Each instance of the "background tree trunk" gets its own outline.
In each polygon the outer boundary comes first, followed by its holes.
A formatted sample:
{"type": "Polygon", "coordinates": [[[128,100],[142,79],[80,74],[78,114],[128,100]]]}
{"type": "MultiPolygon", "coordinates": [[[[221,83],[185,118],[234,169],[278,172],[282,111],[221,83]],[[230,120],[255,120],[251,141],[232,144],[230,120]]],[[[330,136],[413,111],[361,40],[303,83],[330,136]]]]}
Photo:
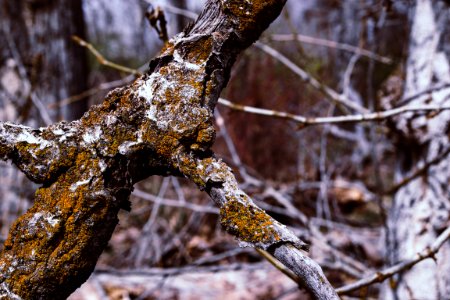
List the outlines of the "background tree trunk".
{"type": "MultiPolygon", "coordinates": [[[[450,158],[447,154],[440,162],[429,167],[424,174],[399,189],[395,196],[394,203],[389,216],[389,225],[392,245],[390,263],[396,262],[412,257],[432,243],[440,233],[448,227],[450,206],[449,190],[450,174],[450,158]]],[[[404,93],[405,98],[450,81],[450,71],[448,57],[440,45],[441,32],[448,30],[450,24],[448,20],[448,9],[442,1],[418,0],[412,20],[404,93]]],[[[417,116],[406,114],[396,119],[394,124],[396,132],[399,162],[396,168],[396,179],[399,181],[415,172],[447,150],[449,145],[450,112],[444,111],[431,118],[427,115],[417,116]]],[[[383,299],[444,299],[450,295],[450,243],[446,242],[436,257],[436,261],[426,260],[395,278],[394,289],[385,286],[383,299]]],[[[421,105],[426,104],[444,105],[449,103],[450,89],[447,88],[416,99],[411,104],[421,105]]]]}
{"type": "MultiPolygon", "coordinates": [[[[0,63],[3,65],[7,62],[8,58],[12,58],[17,66],[21,65],[25,67],[27,78],[19,78],[23,80],[28,79],[31,89],[45,106],[56,103],[60,100],[81,92],[87,88],[87,67],[85,51],[70,39],[72,35],[84,36],[84,23],[81,0],[71,1],[23,1],[1,0],[1,14],[3,34],[0,63]],[[17,51],[17,55],[11,53],[11,48],[17,51]]],[[[86,109],[86,102],[78,101],[63,107],[49,110],[49,114],[54,122],[62,119],[69,120],[79,118],[86,109]]],[[[34,118],[33,110],[26,112],[26,107],[31,107],[30,103],[26,102],[18,106],[20,116],[24,119],[34,118]]]]}

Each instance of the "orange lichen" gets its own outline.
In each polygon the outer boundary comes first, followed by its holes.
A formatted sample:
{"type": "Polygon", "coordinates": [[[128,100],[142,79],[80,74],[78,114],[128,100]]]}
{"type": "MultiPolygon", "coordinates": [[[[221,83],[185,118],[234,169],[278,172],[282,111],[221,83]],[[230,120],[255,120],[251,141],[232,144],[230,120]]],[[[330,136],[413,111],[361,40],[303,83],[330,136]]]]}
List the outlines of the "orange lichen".
{"type": "Polygon", "coordinates": [[[190,63],[201,64],[207,61],[208,58],[210,57],[213,45],[213,40],[211,36],[205,36],[194,42],[196,43],[185,44],[183,45],[182,54],[183,58],[187,59],[190,63]]]}
{"type": "Polygon", "coordinates": [[[75,280],[74,274],[84,273],[89,274],[95,265],[97,259],[103,247],[93,247],[97,243],[106,244],[117,220],[118,203],[113,200],[112,195],[105,194],[105,188],[99,158],[89,151],[84,151],[77,154],[74,165],[65,173],[61,175],[58,181],[47,187],[39,188],[36,193],[35,205],[14,223],[12,230],[21,234],[11,235],[5,243],[4,251],[14,253],[14,255],[3,255],[0,264],[14,266],[16,261],[28,261],[27,265],[22,265],[20,269],[10,268],[6,271],[1,269],[5,277],[4,281],[13,291],[25,299],[33,299],[37,289],[58,282],[68,287],[47,299],[63,298],[67,297],[71,286],[76,287],[84,281],[82,276],[75,280]],[[47,279],[42,282],[42,276],[47,279]]]}
{"type": "Polygon", "coordinates": [[[227,202],[220,210],[221,224],[229,233],[236,236],[241,241],[252,243],[272,243],[280,240],[278,233],[273,228],[273,219],[262,210],[259,208],[249,203],[242,202],[242,200],[232,199],[227,202]]]}

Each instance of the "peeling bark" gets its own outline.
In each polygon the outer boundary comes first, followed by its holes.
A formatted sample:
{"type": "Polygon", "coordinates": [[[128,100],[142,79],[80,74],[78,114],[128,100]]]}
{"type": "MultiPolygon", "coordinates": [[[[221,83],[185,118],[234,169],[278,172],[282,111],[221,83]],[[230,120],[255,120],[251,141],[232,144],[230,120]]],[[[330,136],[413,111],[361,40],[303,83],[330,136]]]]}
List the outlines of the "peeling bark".
{"type": "Polygon", "coordinates": [[[60,123],[35,130],[27,127],[5,123],[0,128],[1,159],[10,159],[31,179],[43,185],[36,193],[35,204],[26,214],[17,220],[10,233],[0,260],[0,294],[10,298],[19,297],[29,299],[63,299],[89,277],[99,256],[106,245],[117,222],[117,213],[120,208],[129,208],[128,197],[135,182],[154,174],[186,176],[209,193],[221,209],[222,223],[227,231],[235,236],[245,245],[268,250],[285,263],[305,281],[305,287],[319,299],[338,299],[318,266],[298,250],[305,246],[297,237],[255,205],[247,195],[238,189],[236,181],[230,169],[213,154],[210,148],[214,141],[213,111],[220,92],[227,83],[231,67],[239,53],[256,40],[264,29],[279,15],[286,0],[257,1],[211,0],[194,24],[169,42],[158,57],[151,62],[149,71],[129,86],[111,91],[101,105],[92,107],[81,119],[70,123],[60,123]]]}

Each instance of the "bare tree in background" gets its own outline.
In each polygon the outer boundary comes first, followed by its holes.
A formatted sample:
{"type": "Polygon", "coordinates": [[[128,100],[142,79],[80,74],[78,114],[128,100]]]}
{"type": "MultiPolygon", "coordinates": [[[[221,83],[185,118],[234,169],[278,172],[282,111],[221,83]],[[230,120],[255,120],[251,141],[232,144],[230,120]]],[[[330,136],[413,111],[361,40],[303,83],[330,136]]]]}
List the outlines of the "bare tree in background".
{"type": "MultiPolygon", "coordinates": [[[[435,115],[416,116],[411,114],[405,114],[394,119],[392,125],[396,134],[399,160],[396,169],[395,179],[399,182],[406,179],[419,170],[423,169],[422,173],[399,188],[395,195],[393,205],[389,217],[389,233],[392,239],[390,258],[391,263],[406,259],[426,248],[449,226],[450,202],[450,158],[448,154],[449,146],[450,111],[443,111],[435,115]],[[435,164],[427,164],[441,157],[435,164]]],[[[404,99],[450,82],[450,72],[449,59],[443,48],[441,33],[448,30],[448,5],[441,1],[417,0],[413,15],[408,52],[405,70],[404,99]]],[[[386,286],[384,299],[446,299],[450,294],[450,243],[446,242],[434,260],[428,260],[396,276],[389,288],[386,286]]],[[[425,94],[409,102],[410,105],[422,105],[427,104],[444,105],[450,103],[450,91],[448,88],[425,94]]],[[[399,103],[390,103],[393,107],[399,103]]]]}
{"type": "MultiPolygon", "coordinates": [[[[15,72],[20,81],[25,81],[25,88],[20,91],[8,89],[12,88],[6,84],[2,85],[5,92],[19,98],[16,104],[18,117],[27,120],[33,114],[38,117],[39,123],[34,125],[42,125],[49,121],[42,110],[48,106],[68,97],[81,92],[87,88],[87,65],[85,51],[74,43],[71,39],[72,35],[84,36],[84,22],[82,10],[82,1],[17,1],[1,0],[1,27],[2,31],[1,40],[1,61],[10,60],[10,65],[14,65],[11,72],[15,72]],[[41,102],[44,107],[39,107],[41,102]]],[[[87,109],[85,100],[47,111],[51,121],[70,120],[80,117],[87,109]]]]}

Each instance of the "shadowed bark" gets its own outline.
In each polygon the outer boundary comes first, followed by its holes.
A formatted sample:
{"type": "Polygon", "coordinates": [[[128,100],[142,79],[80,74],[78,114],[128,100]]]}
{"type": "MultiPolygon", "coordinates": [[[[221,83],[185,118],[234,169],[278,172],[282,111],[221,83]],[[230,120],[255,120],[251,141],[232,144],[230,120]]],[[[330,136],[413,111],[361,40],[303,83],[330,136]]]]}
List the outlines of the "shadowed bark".
{"type": "Polygon", "coordinates": [[[100,254],[106,245],[117,222],[117,213],[120,208],[129,209],[128,198],[135,182],[154,174],[185,176],[207,191],[220,208],[222,226],[231,234],[235,235],[242,244],[267,250],[287,265],[304,281],[303,285],[318,299],[337,299],[336,294],[318,266],[300,251],[306,245],[286,228],[257,207],[245,193],[240,190],[229,167],[214,156],[210,148],[214,141],[213,111],[222,88],[226,85],[231,67],[239,53],[257,39],[261,33],[279,14],[284,4],[284,0],[259,1],[213,0],[208,2],[196,22],[168,43],[157,58],[151,61],[149,71],[129,86],[111,91],[102,104],[91,108],[81,119],[70,123],[60,123],[36,130],[28,127],[6,123],[0,124],[0,158],[12,160],[31,180],[43,184],[36,192],[35,205],[24,215],[18,219],[11,230],[0,259],[0,295],[8,298],[43,299],[63,299],[88,278],[100,254]]]}

